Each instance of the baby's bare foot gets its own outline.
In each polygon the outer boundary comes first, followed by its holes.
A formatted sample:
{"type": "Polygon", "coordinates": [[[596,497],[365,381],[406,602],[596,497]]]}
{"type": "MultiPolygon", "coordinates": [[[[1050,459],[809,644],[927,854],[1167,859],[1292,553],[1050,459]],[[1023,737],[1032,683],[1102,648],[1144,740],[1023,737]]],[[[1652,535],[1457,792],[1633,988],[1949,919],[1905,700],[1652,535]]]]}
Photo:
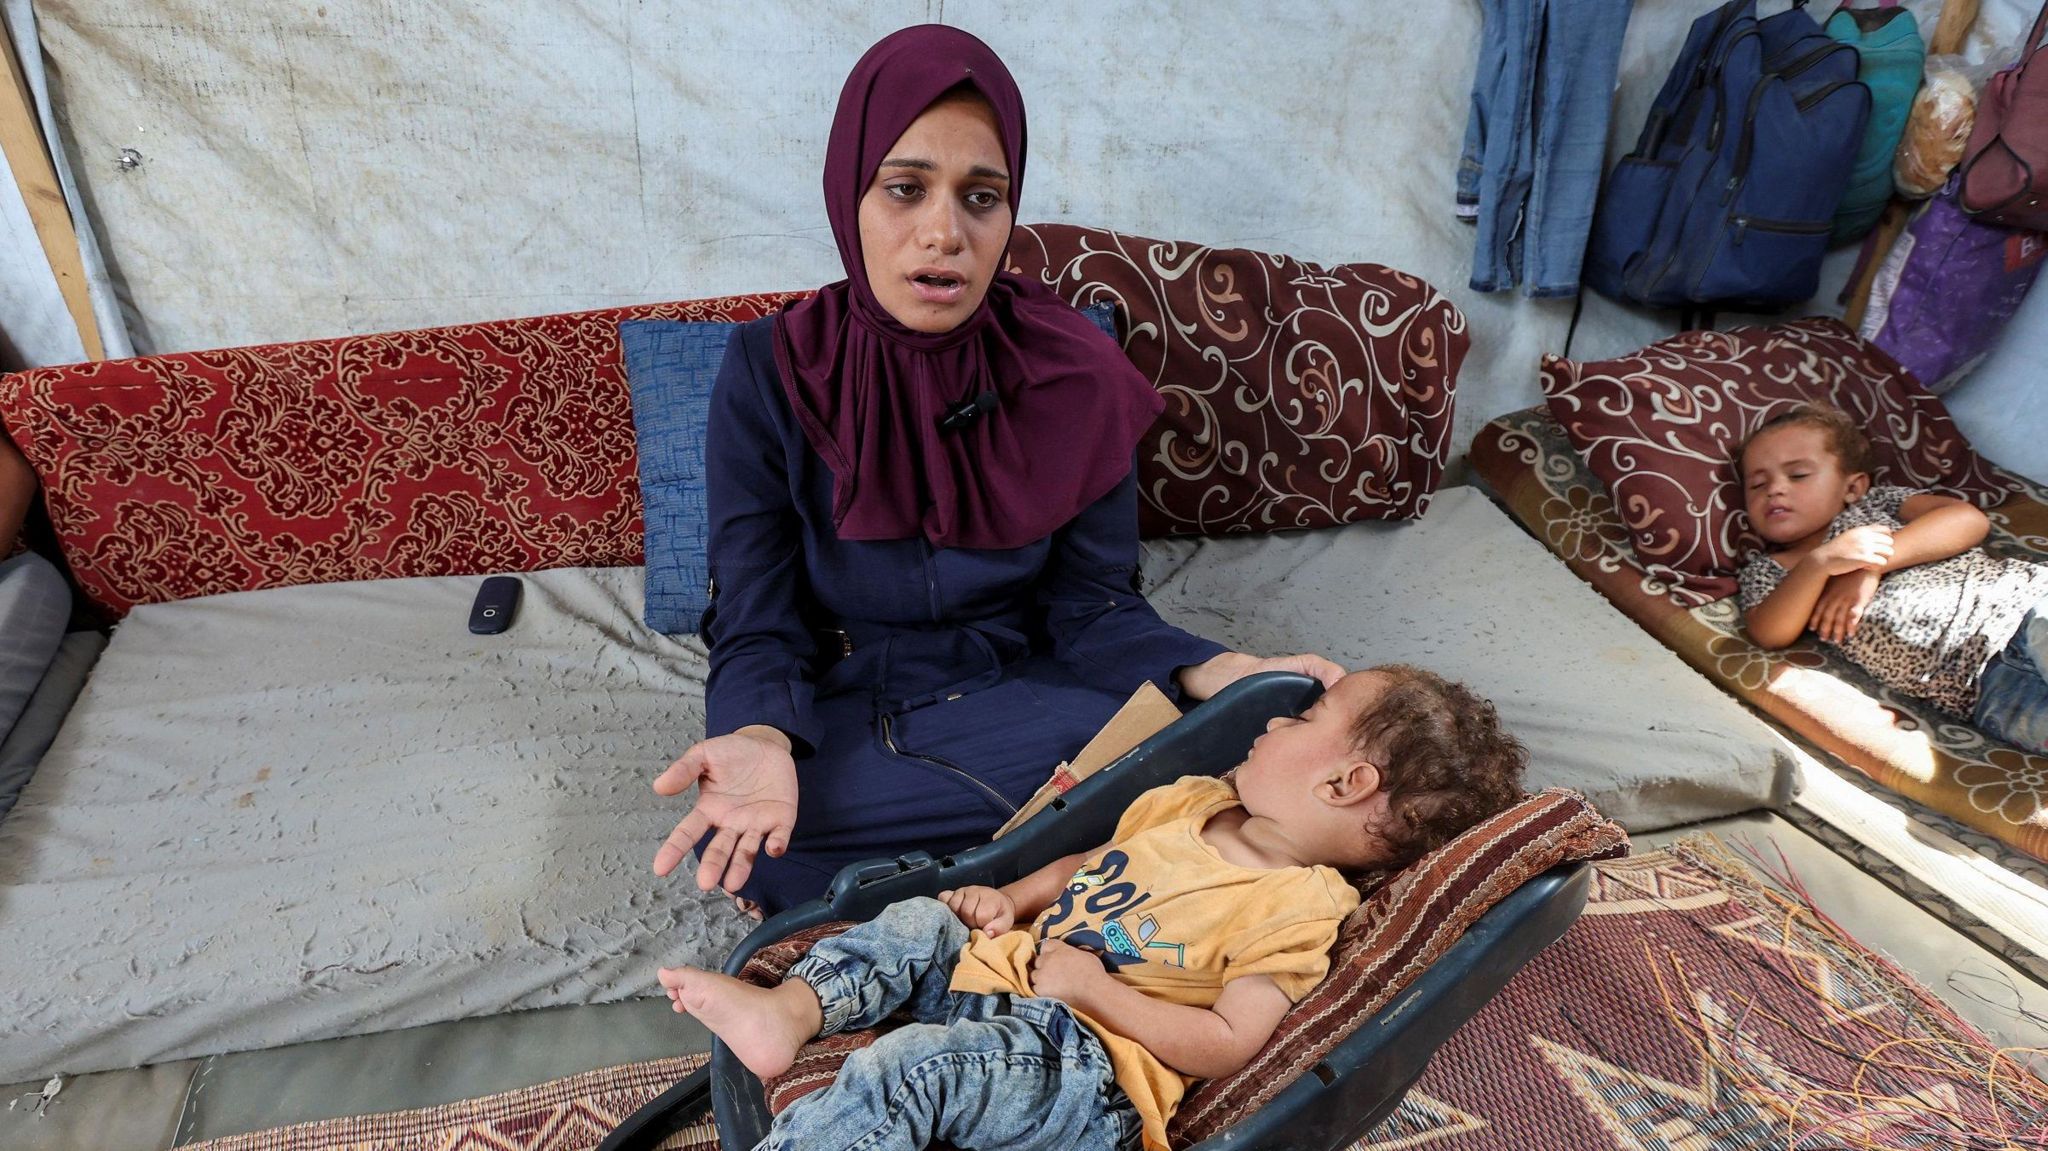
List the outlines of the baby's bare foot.
{"type": "Polygon", "coordinates": [[[671,999],[675,1010],[693,1015],[726,1044],[747,1068],[764,1081],[788,1070],[801,1046],[817,1034],[822,1025],[822,1013],[815,993],[802,980],[791,980],[771,989],[758,987],[720,973],[686,967],[659,969],[657,978],[671,999]]]}

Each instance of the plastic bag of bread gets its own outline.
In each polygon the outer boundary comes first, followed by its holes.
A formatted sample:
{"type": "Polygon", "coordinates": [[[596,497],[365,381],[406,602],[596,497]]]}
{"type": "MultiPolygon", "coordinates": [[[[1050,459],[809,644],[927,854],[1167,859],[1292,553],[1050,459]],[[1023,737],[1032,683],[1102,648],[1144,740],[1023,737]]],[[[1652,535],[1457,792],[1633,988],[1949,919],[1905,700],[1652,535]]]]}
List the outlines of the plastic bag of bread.
{"type": "Polygon", "coordinates": [[[1979,78],[1960,56],[1928,57],[1923,83],[1915,98],[1893,163],[1895,189],[1903,197],[1921,200],[1939,191],[1960,159],[1974,123],[1979,78]]]}

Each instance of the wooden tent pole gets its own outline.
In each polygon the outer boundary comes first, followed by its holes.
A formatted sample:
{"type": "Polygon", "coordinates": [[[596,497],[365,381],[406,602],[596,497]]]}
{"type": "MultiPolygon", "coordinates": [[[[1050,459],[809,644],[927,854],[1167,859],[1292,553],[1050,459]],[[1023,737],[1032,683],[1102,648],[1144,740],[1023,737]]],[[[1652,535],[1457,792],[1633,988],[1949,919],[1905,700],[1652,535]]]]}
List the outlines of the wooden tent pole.
{"type": "Polygon", "coordinates": [[[1872,249],[1868,258],[1859,264],[1856,278],[1849,287],[1843,321],[1851,330],[1859,330],[1868,306],[1874,282],[1889,253],[1902,235],[1911,215],[1911,208],[1907,202],[1895,197],[1886,203],[1870,241],[1872,249]]]}
{"type": "Polygon", "coordinates": [[[1979,16],[1980,0],[1944,0],[1933,31],[1927,42],[1928,55],[1952,55],[1960,52],[1967,37],[1979,16]]]}
{"type": "Polygon", "coordinates": [[[91,304],[77,234],[40,129],[31,95],[9,36],[1,37],[8,82],[0,85],[0,149],[6,157],[60,291],[76,327],[87,359],[104,360],[105,352],[91,304]]]}
{"type": "MultiPolygon", "coordinates": [[[[1870,291],[1880,268],[1906,228],[1911,212],[1910,206],[1895,196],[1887,204],[1874,231],[1870,256],[1863,263],[1858,277],[1849,289],[1843,321],[1852,329],[1859,328],[1869,302],[1870,291]]],[[[1981,0],[1945,0],[1927,42],[1927,55],[1951,55],[1960,51],[1979,14],[1981,0]]]]}

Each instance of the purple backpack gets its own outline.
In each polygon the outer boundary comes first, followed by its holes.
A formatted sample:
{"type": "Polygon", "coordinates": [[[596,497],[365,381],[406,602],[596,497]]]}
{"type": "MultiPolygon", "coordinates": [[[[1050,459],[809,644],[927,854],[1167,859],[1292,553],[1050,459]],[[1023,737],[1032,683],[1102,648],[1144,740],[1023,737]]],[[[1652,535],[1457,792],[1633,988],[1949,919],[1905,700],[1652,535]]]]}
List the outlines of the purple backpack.
{"type": "Polygon", "coordinates": [[[1919,212],[1877,272],[1860,333],[1890,354],[1932,393],[1945,393],[1989,351],[2002,329],[2018,309],[2048,253],[2048,238],[2041,233],[1991,225],[1964,212],[1958,202],[1956,180],[1952,180],[1919,212]]]}

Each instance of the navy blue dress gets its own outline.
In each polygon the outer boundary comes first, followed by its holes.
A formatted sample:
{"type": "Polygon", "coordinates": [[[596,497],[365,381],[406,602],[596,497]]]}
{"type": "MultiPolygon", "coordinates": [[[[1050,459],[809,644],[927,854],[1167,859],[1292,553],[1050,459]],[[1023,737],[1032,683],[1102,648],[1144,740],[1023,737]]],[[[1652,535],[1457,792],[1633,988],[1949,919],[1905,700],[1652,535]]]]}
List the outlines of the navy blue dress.
{"type": "Polygon", "coordinates": [[[1227,649],[1164,623],[1138,592],[1137,488],[1134,474],[1050,537],[1013,550],[937,549],[924,540],[841,541],[831,526],[833,475],[799,428],[773,363],[771,318],[742,325],[728,348],[712,397],[705,459],[713,603],[703,625],[712,664],[707,689],[707,738],[762,723],[785,731],[795,744],[800,806],[789,849],[780,859],[761,854],[741,894],[773,912],[818,896],[845,863],[921,848],[938,855],[982,843],[1148,679],[1177,699],[1174,672],[1227,649]]]}

